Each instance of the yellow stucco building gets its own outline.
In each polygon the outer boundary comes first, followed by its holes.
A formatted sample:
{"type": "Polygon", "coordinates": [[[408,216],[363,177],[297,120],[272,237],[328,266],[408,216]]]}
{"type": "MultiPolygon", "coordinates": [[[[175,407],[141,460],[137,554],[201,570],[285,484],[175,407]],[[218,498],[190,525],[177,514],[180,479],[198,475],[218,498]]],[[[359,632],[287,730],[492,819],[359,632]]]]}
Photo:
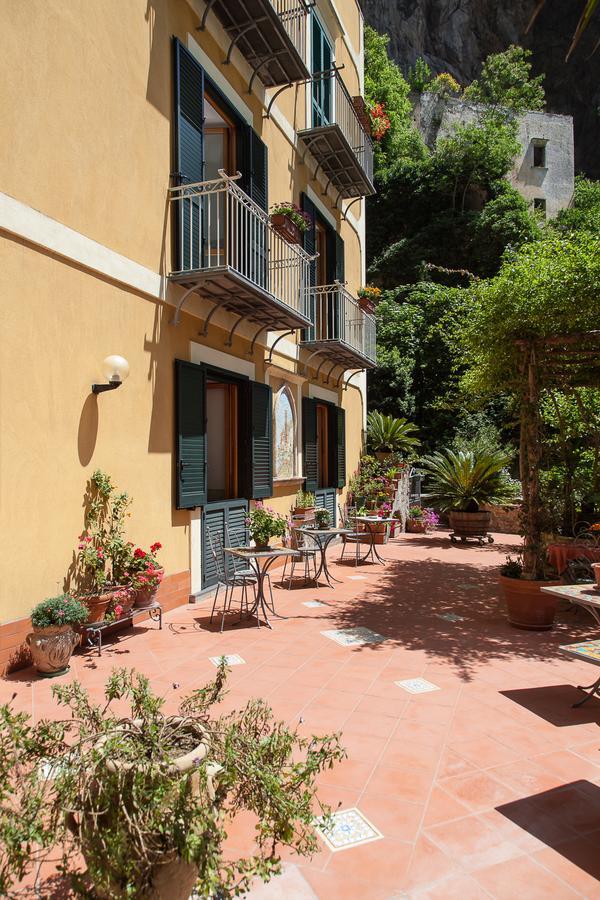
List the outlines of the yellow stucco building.
{"type": "Polygon", "coordinates": [[[262,498],[287,515],[297,490],[305,484],[334,515],[362,448],[365,414],[365,370],[375,364],[375,324],[355,299],[364,279],[365,196],[372,192],[372,147],[362,96],[364,22],[355,0],[133,0],[0,0],[3,51],[0,60],[0,263],[2,346],[0,361],[0,669],[18,665],[31,607],[61,590],[83,523],[83,495],[88,476],[99,467],[134,498],[128,533],[143,546],[160,539],[165,574],[159,597],[166,609],[196,598],[215,581],[205,529],[235,529],[254,500],[262,498]],[[291,201],[305,212],[310,225],[299,241],[269,214],[274,204],[291,201]],[[115,353],[127,359],[130,375],[118,389],[94,394],[90,385],[104,382],[102,360],[115,353]]]}

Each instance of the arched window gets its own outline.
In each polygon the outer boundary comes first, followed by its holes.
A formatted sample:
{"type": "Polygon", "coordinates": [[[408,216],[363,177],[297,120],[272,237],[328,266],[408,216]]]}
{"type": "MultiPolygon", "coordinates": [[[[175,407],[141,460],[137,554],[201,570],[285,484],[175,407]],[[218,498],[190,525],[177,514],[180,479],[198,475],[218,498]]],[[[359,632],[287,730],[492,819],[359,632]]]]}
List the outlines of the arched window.
{"type": "Polygon", "coordinates": [[[274,406],[274,475],[275,479],[293,478],[297,473],[297,423],[295,405],[292,393],[288,386],[284,384],[276,395],[274,406]]]}

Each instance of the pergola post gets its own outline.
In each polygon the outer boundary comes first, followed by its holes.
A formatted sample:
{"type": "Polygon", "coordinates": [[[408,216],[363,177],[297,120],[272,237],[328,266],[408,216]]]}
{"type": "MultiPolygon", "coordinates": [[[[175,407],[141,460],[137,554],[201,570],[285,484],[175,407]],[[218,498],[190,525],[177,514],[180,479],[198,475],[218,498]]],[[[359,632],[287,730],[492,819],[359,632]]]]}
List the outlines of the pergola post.
{"type": "Polygon", "coordinates": [[[541,460],[540,429],[540,400],[539,381],[535,347],[532,341],[528,348],[526,363],[526,376],[521,407],[520,456],[520,472],[522,484],[525,524],[525,535],[523,557],[525,575],[534,578],[543,578],[543,560],[541,555],[542,539],[542,523],[539,472],[541,460]]]}

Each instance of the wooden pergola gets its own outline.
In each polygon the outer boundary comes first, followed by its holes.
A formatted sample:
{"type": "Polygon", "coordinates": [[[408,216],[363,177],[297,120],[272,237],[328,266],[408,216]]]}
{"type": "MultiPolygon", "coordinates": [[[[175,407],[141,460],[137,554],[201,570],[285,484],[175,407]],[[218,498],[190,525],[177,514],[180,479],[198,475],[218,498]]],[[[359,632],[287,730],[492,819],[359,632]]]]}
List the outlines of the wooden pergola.
{"type": "Polygon", "coordinates": [[[581,333],[564,334],[515,340],[519,356],[519,371],[522,381],[520,424],[520,474],[523,496],[525,541],[524,546],[524,569],[526,574],[539,578],[543,577],[544,562],[541,535],[543,529],[539,474],[542,455],[540,420],[540,397],[542,389],[551,388],[564,390],[600,387],[600,330],[581,333]]]}

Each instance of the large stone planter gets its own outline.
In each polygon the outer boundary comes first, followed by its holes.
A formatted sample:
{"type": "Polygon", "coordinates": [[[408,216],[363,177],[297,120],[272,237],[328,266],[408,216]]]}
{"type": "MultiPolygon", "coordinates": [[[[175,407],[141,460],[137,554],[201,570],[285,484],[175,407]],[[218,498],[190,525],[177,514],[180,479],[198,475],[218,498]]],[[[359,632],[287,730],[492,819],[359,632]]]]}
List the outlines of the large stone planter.
{"type": "Polygon", "coordinates": [[[75,648],[80,642],[80,635],[75,633],[71,625],[40,628],[33,627],[33,631],[25,638],[30,650],[37,673],[43,677],[54,677],[62,675],[68,671],[70,658],[75,648]]]}
{"type": "Polygon", "coordinates": [[[549,630],[553,627],[557,605],[557,597],[541,591],[541,587],[547,587],[561,584],[561,581],[540,581],[500,576],[499,581],[507,607],[509,621],[512,626],[528,630],[549,630]]]}

